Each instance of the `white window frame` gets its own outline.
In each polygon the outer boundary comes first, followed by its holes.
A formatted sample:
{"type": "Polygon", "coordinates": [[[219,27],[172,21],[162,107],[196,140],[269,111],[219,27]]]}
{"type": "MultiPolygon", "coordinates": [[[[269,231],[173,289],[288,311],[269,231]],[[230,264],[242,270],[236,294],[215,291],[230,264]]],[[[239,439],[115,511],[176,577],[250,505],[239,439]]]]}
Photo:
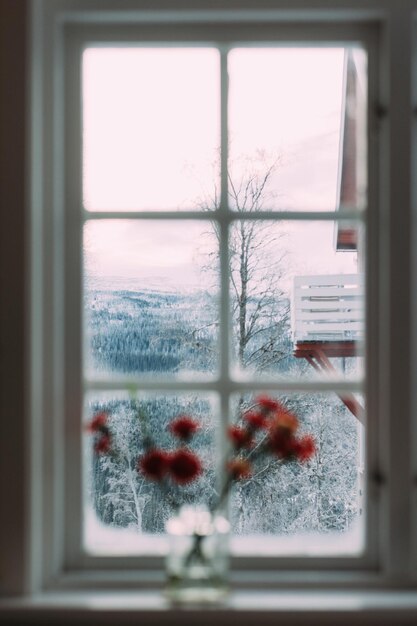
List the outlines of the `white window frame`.
{"type": "MultiPolygon", "coordinates": [[[[65,233],[64,247],[66,252],[64,283],[66,287],[64,324],[59,333],[67,336],[64,351],[66,389],[63,404],[69,411],[66,417],[67,463],[71,458],[73,467],[66,475],[65,492],[71,505],[66,508],[65,520],[67,524],[65,562],[71,568],[123,567],[127,557],[101,558],[84,554],[81,549],[82,487],[79,420],[83,404],[83,391],[126,391],[133,377],[119,378],[113,383],[97,378],[84,381],[80,379],[82,356],[82,317],[79,306],[83,304],[82,269],[82,226],[85,220],[124,219],[180,220],[185,219],[209,220],[217,218],[220,229],[220,271],[222,278],[220,292],[220,346],[230,346],[229,335],[228,227],[237,214],[229,207],[227,181],[227,55],[229,48],[245,45],[321,45],[353,45],[358,42],[367,50],[371,76],[376,76],[375,41],[372,28],[356,24],[316,26],[268,24],[261,27],[229,23],[218,24],[213,27],[203,22],[190,25],[177,24],[174,29],[170,23],[146,24],[140,23],[110,27],[96,24],[72,25],[64,28],[64,74],[68,77],[64,87],[65,109],[70,112],[66,120],[66,133],[64,137],[66,166],[64,199],[65,233]],[[162,46],[213,45],[219,45],[221,74],[221,184],[219,208],[211,214],[199,211],[174,212],[118,211],[89,212],[82,208],[81,113],[80,109],[81,61],[83,50],[90,45],[151,45],[162,46]]],[[[220,400],[221,420],[228,420],[229,393],[246,390],[279,392],[300,391],[363,391],[361,384],[342,380],[337,383],[326,381],[235,381],[231,380],[228,349],[221,352],[219,381],[198,382],[150,380],[137,377],[135,381],[140,391],[218,392],[220,400]]],[[[252,557],[232,556],[232,572],[246,570],[268,571],[268,577],[279,570],[281,579],[291,571],[305,569],[339,570],[368,569],[376,562],[375,547],[371,542],[370,524],[375,512],[369,499],[365,524],[366,548],[364,556],[352,557],[252,557]]],[[[265,214],[239,213],[239,219],[265,218],[269,220],[341,220],[341,212],[280,211],[265,214]]],[[[156,557],[130,556],[128,565],[136,570],[153,569],[163,571],[163,560],[156,557]]],[[[368,212],[343,210],[343,218],[356,218],[359,224],[368,212]]],[[[370,82],[370,101],[374,100],[375,83],[370,82]]],[[[375,453],[370,445],[367,452],[370,460],[375,453]]],[[[372,207],[372,189],[374,182],[370,180],[370,202],[372,207]]],[[[258,572],[256,579],[259,584],[265,584],[258,572]]],[[[368,406],[370,411],[374,401],[369,397],[368,406]]],[[[373,271],[369,258],[367,272],[373,271]]],[[[376,245],[372,242],[367,246],[372,250],[376,245]]],[[[371,365],[372,354],[367,350],[371,365]]],[[[378,229],[369,229],[374,234],[378,229]]]]}
{"type": "MultiPolygon", "coordinates": [[[[177,22],[175,39],[179,41],[180,24],[220,22],[229,30],[239,24],[240,33],[258,22],[259,28],[272,28],[274,20],[281,40],[361,41],[369,53],[369,182],[367,228],[367,363],[368,367],[367,410],[370,433],[367,446],[368,476],[367,552],[363,558],[240,560],[239,567],[248,569],[233,580],[252,587],[270,585],[308,586],[314,571],[314,585],[337,587],[380,586],[415,583],[417,546],[412,529],[417,517],[412,498],[412,472],[416,470],[410,442],[414,429],[411,418],[412,385],[409,376],[411,360],[410,336],[412,328],[409,289],[411,284],[410,243],[403,235],[411,231],[411,121],[404,123],[404,114],[411,106],[411,20],[416,3],[410,1],[407,11],[391,9],[386,1],[383,10],[376,10],[373,0],[364,0],[361,10],[343,6],[330,10],[325,2],[313,11],[301,0],[292,11],[286,11],[283,0],[251,12],[249,1],[241,0],[238,11],[186,10],[167,10],[163,0],[157,0],[154,12],[141,11],[141,0],[120,3],[79,0],[53,2],[34,0],[32,18],[33,43],[31,116],[32,126],[31,246],[31,453],[29,559],[32,566],[29,585],[32,589],[75,588],[112,581],[116,586],[156,584],[162,580],[159,559],[84,558],[79,551],[79,535],[76,531],[65,540],[64,527],[71,528],[80,515],[80,505],[65,506],[65,492],[73,493],[75,483],[80,485],[80,367],[80,229],[76,219],[68,219],[68,207],[78,207],[80,196],[68,180],[79,182],[79,172],[74,169],[76,149],[74,127],[65,120],[65,108],[74,104],[63,76],[72,84],[79,80],[76,63],[72,65],[68,34],[76,32],[90,40],[94,30],[119,41],[131,29],[136,35],[139,25],[177,22]],[[404,417],[400,429],[393,418],[397,411],[404,417]],[[394,164],[405,161],[403,168],[394,168],[394,164]]],[[[308,384],[263,384],[258,387],[273,390],[308,389],[308,384]]],[[[13,560],[6,547],[6,563],[13,560]]]]}

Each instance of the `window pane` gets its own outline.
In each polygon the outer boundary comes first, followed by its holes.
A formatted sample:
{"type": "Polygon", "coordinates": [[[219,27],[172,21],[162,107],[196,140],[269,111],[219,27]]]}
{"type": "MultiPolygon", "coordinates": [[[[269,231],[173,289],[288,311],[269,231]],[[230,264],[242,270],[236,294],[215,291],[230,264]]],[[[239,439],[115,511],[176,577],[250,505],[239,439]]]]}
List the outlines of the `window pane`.
{"type": "Polygon", "coordinates": [[[212,377],[217,370],[218,270],[218,255],[217,244],[208,224],[190,221],[176,221],[93,220],[86,223],[84,231],[85,295],[85,366],[88,374],[113,375],[139,374],[145,376],[203,378],[212,377]]]}
{"type": "Polygon", "coordinates": [[[142,394],[140,396],[108,392],[104,393],[89,393],[86,399],[86,425],[90,424],[93,417],[105,415],[106,424],[110,432],[110,455],[101,442],[102,433],[86,432],[84,450],[84,546],[88,552],[99,554],[158,554],[167,550],[162,536],[166,520],[172,515],[175,505],[191,503],[209,503],[213,496],[216,467],[215,433],[218,410],[214,396],[195,394],[170,395],[142,394]],[[159,448],[172,453],[182,445],[168,430],[169,421],[181,414],[192,415],[200,426],[188,448],[198,456],[204,472],[188,485],[178,485],[170,478],[158,483],[148,478],[141,468],[140,460],[149,448],[146,443],[147,436],[159,448]],[[93,452],[96,447],[102,452],[93,452]]]}
{"type": "Polygon", "coordinates": [[[283,222],[238,220],[232,227],[230,233],[230,270],[232,321],[232,360],[236,377],[248,376],[282,378],[346,378],[361,379],[363,375],[364,315],[364,232],[360,223],[323,221],[307,222],[303,221],[283,222]]]}
{"type": "Polygon", "coordinates": [[[217,50],[202,48],[100,48],[88,48],[83,54],[83,202],[87,210],[171,210],[200,208],[202,198],[206,198],[205,189],[218,187],[219,111],[219,58],[217,50]]]}
{"type": "MultiPolygon", "coordinates": [[[[231,546],[239,552],[258,555],[285,554],[313,555],[356,554],[363,548],[363,491],[365,430],[343,401],[347,396],[336,392],[323,394],[282,394],[275,399],[298,420],[299,426],[294,436],[298,439],[310,434],[314,439],[316,450],[308,461],[283,461],[277,452],[258,454],[256,443],[268,440],[268,430],[258,431],[253,447],[239,455],[249,461],[250,477],[235,483],[231,501],[231,521],[235,536],[231,546]]],[[[256,395],[235,397],[233,415],[236,420],[238,406],[244,411],[258,407],[256,395]]],[[[363,403],[363,398],[358,394],[348,394],[357,401],[363,403]]]]}
{"type": "Polygon", "coordinates": [[[230,95],[229,100],[230,154],[230,197],[233,208],[240,210],[338,210],[345,206],[362,208],[366,201],[366,99],[367,89],[366,56],[363,50],[352,48],[282,48],[234,49],[229,55],[230,95]]]}

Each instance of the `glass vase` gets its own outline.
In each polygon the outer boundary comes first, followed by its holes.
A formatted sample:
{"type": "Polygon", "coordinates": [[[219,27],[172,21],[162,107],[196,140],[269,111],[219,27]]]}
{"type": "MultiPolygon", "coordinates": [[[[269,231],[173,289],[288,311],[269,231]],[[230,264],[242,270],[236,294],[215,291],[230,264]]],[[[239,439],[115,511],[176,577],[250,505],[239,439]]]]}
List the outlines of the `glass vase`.
{"type": "Polygon", "coordinates": [[[167,582],[166,587],[166,595],[172,602],[182,604],[209,603],[219,603],[227,596],[228,588],[228,550],[229,522],[220,514],[212,513],[205,507],[182,506],[177,515],[168,520],[166,528],[169,539],[169,550],[166,561],[167,582]]]}

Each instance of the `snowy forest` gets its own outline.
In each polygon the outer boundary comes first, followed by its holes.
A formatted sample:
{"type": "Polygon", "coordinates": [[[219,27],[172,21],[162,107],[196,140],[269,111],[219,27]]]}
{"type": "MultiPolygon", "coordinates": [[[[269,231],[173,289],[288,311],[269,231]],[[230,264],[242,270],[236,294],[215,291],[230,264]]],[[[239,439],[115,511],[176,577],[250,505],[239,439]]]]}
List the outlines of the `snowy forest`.
{"type": "MultiPolygon", "coordinates": [[[[298,416],[303,429],[314,434],[317,444],[317,453],[307,465],[296,465],[269,467],[235,486],[231,510],[234,530],[238,533],[293,533],[299,531],[346,530],[358,513],[358,436],[356,420],[335,394],[310,394],[296,393],[278,397],[298,416]]],[[[171,418],[182,413],[190,414],[199,419],[202,426],[193,446],[203,461],[205,473],[197,482],[180,490],[184,502],[209,502],[214,495],[215,459],[215,431],[219,426],[212,398],[200,394],[168,395],[152,395],[139,401],[126,398],[113,398],[93,399],[90,408],[92,413],[103,410],[110,416],[110,425],[123,452],[123,463],[108,456],[93,456],[93,497],[95,509],[100,520],[112,526],[133,527],[142,532],[161,532],[171,512],[170,503],[163,498],[154,485],[136,471],[136,460],[142,451],[138,410],[145,411],[152,434],[162,447],[173,447],[172,437],[166,427],[171,418]]],[[[196,337],[193,333],[193,312],[196,301],[188,294],[181,297],[168,294],[124,291],[107,292],[91,291],[88,295],[92,329],[91,346],[98,367],[114,373],[171,372],[185,363],[196,372],[212,371],[215,338],[207,330],[196,337]]],[[[276,350],[280,354],[276,368],[283,371],[293,368],[303,369],[307,366],[293,358],[289,327],[276,350]]],[[[232,415],[236,416],[241,399],[237,397],[232,415]]],[[[203,295],[199,293],[196,297],[201,306],[203,295]]],[[[248,397],[242,400],[248,405],[252,398],[248,397]]]]}
{"type": "MultiPolygon", "coordinates": [[[[119,284],[116,280],[101,281],[90,278],[86,284],[85,299],[87,348],[86,366],[88,371],[112,376],[134,374],[153,377],[170,375],[196,381],[214,377],[218,371],[218,300],[213,285],[216,279],[214,252],[208,255],[202,271],[202,282],[192,290],[119,284]]],[[[275,460],[260,468],[249,478],[238,482],[233,489],[230,511],[233,531],[239,535],[256,533],[291,534],[302,532],[344,532],[358,519],[360,507],[359,491],[360,439],[358,422],[335,393],[298,393],[278,394],[279,400],[298,416],[302,431],[313,433],[317,448],[313,458],[306,464],[283,464],[275,460]]],[[[221,426],[215,396],[201,393],[167,394],[139,393],[137,397],[105,392],[89,395],[90,417],[100,410],[107,413],[111,429],[117,439],[120,452],[118,460],[110,456],[88,454],[90,497],[98,519],[110,527],[134,529],[142,533],[161,533],[172,510],[170,499],[162,495],[151,481],[145,479],[136,468],[137,458],[144,450],[138,414],[145,415],[151,434],[161,447],[173,447],[172,435],[166,430],[170,420],[180,414],[188,414],[198,419],[201,425],[192,447],[203,462],[204,472],[198,480],[180,489],[179,497],[183,503],[209,503],[215,497],[218,431],[221,426]]],[[[286,267],[285,241],[280,225],[265,221],[236,220],[230,234],[230,269],[229,273],[233,343],[232,363],[241,374],[302,378],[315,376],[307,361],[294,358],[290,321],[290,296],[283,280],[286,267]]],[[[231,188],[233,206],[239,211],[261,211],[273,165],[261,174],[246,177],[244,184],[231,188]]],[[[233,398],[229,421],[235,422],[239,411],[254,402],[254,393],[233,398]]],[[[357,358],[333,359],[340,371],[355,370],[357,358]]],[[[216,224],[209,222],[214,243],[219,237],[216,224]]],[[[208,203],[216,206],[216,195],[208,203]]]]}

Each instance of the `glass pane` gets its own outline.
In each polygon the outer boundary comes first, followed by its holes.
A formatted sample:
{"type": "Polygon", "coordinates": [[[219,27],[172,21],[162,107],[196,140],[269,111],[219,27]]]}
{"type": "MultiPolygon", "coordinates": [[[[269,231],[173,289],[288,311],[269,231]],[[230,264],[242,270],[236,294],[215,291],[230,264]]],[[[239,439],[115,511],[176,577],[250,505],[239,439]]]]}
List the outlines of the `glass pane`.
{"type": "Polygon", "coordinates": [[[230,155],[229,168],[231,173],[229,190],[231,205],[237,210],[343,210],[345,206],[362,208],[366,201],[366,116],[367,74],[366,55],[363,50],[355,48],[282,48],[234,49],[229,55],[230,92],[229,102],[230,155]]]}
{"type": "Polygon", "coordinates": [[[201,198],[205,198],[205,189],[218,186],[219,112],[219,56],[217,50],[202,48],[92,48],[85,50],[83,57],[83,203],[88,210],[183,210],[201,208],[201,198]]]}
{"type": "Polygon", "coordinates": [[[92,220],[86,223],[84,230],[84,255],[85,367],[88,374],[110,376],[132,374],[147,376],[200,378],[214,375],[217,369],[218,270],[218,253],[216,240],[208,231],[209,225],[193,221],[92,220]]]}
{"type": "Polygon", "coordinates": [[[308,222],[302,221],[282,222],[238,220],[232,227],[230,233],[230,273],[232,316],[232,360],[236,377],[249,376],[281,378],[359,379],[363,378],[364,312],[364,232],[360,223],[323,221],[308,222]]]}
{"type": "Polygon", "coordinates": [[[216,397],[199,394],[165,395],[150,394],[138,396],[111,392],[89,393],[86,399],[84,453],[84,545],[87,551],[97,554],[116,554],[163,553],[167,546],[161,536],[164,532],[164,523],[172,515],[175,506],[190,503],[209,503],[213,496],[216,468],[216,452],[214,447],[217,413],[216,397]],[[191,453],[197,455],[201,468],[195,479],[185,484],[176,483],[175,477],[167,476],[161,482],[151,478],[144,470],[143,459],[152,444],[163,452],[174,453],[183,445],[169,430],[169,425],[177,416],[185,414],[192,416],[198,427],[192,440],[187,447],[191,453]],[[103,439],[103,421],[108,431],[110,440],[103,439]],[[100,424],[96,430],[94,424],[100,424]]]}
{"type": "MultiPolygon", "coordinates": [[[[252,445],[238,455],[247,462],[248,477],[235,482],[231,500],[231,521],[235,536],[231,546],[239,552],[260,555],[282,554],[315,555],[357,554],[363,549],[364,529],[363,493],[364,471],[365,429],[348,407],[345,400],[354,400],[364,405],[364,399],[357,394],[339,394],[335,392],[323,394],[292,393],[272,398],[279,401],[279,407],[267,415],[268,427],[256,431],[252,445]],[[313,441],[314,449],[309,458],[284,455],[283,432],[276,429],[280,419],[289,415],[295,418],[296,429],[291,434],[292,441],[313,441]],[[272,441],[268,446],[258,446],[257,442],[272,441]]],[[[263,398],[248,395],[234,398],[233,419],[245,427],[248,423],[244,416],[259,410],[263,398]]]]}

